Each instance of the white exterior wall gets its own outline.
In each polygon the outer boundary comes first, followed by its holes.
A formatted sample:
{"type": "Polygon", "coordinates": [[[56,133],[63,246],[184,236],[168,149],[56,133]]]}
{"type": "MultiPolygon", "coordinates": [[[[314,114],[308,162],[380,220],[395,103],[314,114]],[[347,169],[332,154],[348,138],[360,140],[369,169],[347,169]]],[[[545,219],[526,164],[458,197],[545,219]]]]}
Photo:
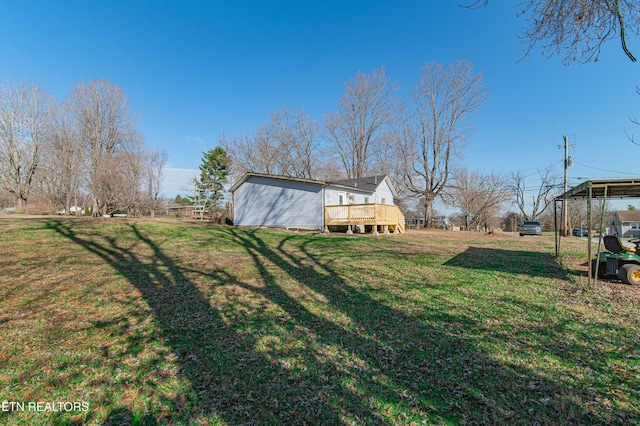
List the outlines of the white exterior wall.
{"type": "Polygon", "coordinates": [[[317,184],[256,176],[251,176],[234,191],[234,226],[257,226],[310,229],[322,229],[324,217],[322,194],[323,190],[322,184],[317,184]]]}
{"type": "Polygon", "coordinates": [[[623,229],[622,237],[627,238],[635,238],[640,236],[640,230],[632,228],[633,225],[637,226],[637,222],[624,222],[622,225],[622,231],[623,229]]]}
{"type": "Polygon", "coordinates": [[[371,192],[357,192],[353,189],[339,188],[329,186],[325,188],[325,205],[328,206],[339,205],[339,195],[344,193],[344,205],[349,204],[348,197],[350,195],[354,196],[355,200],[353,204],[365,204],[365,197],[369,197],[369,203],[375,203],[375,194],[371,192]]]}
{"type": "Polygon", "coordinates": [[[387,182],[387,179],[384,179],[382,183],[378,187],[375,194],[376,199],[375,203],[383,204],[383,197],[385,200],[384,204],[393,205],[395,204],[393,194],[387,182]]]}

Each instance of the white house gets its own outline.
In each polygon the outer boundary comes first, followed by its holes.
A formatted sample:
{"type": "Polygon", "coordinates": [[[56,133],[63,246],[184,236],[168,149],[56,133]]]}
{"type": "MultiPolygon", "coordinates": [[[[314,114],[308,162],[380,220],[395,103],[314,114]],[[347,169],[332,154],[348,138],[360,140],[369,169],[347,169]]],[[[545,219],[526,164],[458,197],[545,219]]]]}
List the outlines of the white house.
{"type": "MultiPolygon", "coordinates": [[[[247,173],[229,189],[233,195],[234,215],[234,225],[328,230],[328,226],[337,226],[368,225],[382,226],[395,225],[396,218],[389,219],[389,209],[400,214],[394,203],[397,194],[389,178],[385,175],[336,181],[332,182],[254,173],[247,173]],[[395,223],[382,223],[389,220],[395,223]],[[386,215],[383,221],[382,214],[386,215]]],[[[402,218],[402,230],[404,230],[404,218],[402,218]]]]}
{"type": "Polygon", "coordinates": [[[640,210],[625,210],[621,211],[616,211],[613,216],[610,228],[610,232],[612,235],[616,235],[622,238],[640,237],[640,210]]]}

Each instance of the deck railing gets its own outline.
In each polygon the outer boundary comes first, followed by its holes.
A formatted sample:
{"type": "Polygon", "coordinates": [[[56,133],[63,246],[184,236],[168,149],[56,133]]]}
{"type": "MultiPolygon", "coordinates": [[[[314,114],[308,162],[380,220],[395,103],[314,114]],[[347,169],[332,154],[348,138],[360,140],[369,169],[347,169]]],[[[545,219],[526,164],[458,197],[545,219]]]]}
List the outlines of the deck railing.
{"type": "Polygon", "coordinates": [[[405,232],[404,221],[404,216],[397,206],[384,204],[352,204],[348,205],[325,206],[325,227],[332,226],[373,225],[376,232],[378,224],[384,227],[383,231],[400,232],[405,232]]]}

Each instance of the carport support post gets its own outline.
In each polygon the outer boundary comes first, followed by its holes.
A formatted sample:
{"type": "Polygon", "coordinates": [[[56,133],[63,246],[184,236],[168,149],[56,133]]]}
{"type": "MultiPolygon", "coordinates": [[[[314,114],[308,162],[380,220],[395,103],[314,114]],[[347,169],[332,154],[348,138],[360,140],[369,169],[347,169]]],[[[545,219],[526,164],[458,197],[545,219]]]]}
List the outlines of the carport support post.
{"type": "MultiPolygon", "coordinates": [[[[599,238],[597,251],[596,256],[597,261],[596,263],[596,267],[594,275],[594,283],[598,284],[597,283],[599,274],[599,268],[600,264],[599,259],[603,237],[604,218],[606,210],[606,206],[608,187],[609,186],[605,185],[603,193],[603,200],[602,205],[600,222],[599,229],[599,238]]],[[[591,244],[591,239],[588,243],[591,244]]]]}
{"type": "Polygon", "coordinates": [[[557,202],[558,202],[557,198],[555,199],[554,200],[554,224],[555,246],[555,255],[557,259],[559,256],[559,236],[557,212],[557,202]]]}
{"type": "MultiPolygon", "coordinates": [[[[588,263],[588,285],[590,285],[592,277],[595,276],[593,272],[592,258],[592,225],[592,188],[590,183],[588,189],[587,206],[587,210],[588,234],[588,263]]],[[[598,268],[598,262],[596,262],[596,273],[598,268]]]]}

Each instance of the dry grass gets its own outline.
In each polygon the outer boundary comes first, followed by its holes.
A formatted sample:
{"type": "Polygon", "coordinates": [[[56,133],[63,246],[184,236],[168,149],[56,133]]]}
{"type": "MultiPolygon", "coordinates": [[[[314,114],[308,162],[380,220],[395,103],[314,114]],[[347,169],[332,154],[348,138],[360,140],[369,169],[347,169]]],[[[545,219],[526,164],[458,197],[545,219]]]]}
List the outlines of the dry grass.
{"type": "Polygon", "coordinates": [[[175,222],[60,218],[0,220],[0,336],[0,377],[1,401],[88,402],[88,411],[0,411],[0,424],[401,424],[631,424],[640,421],[640,354],[638,290],[616,283],[586,287],[584,242],[570,239],[564,244],[564,268],[554,263],[552,238],[428,231],[379,238],[316,235],[269,230],[241,229],[175,222]]]}

